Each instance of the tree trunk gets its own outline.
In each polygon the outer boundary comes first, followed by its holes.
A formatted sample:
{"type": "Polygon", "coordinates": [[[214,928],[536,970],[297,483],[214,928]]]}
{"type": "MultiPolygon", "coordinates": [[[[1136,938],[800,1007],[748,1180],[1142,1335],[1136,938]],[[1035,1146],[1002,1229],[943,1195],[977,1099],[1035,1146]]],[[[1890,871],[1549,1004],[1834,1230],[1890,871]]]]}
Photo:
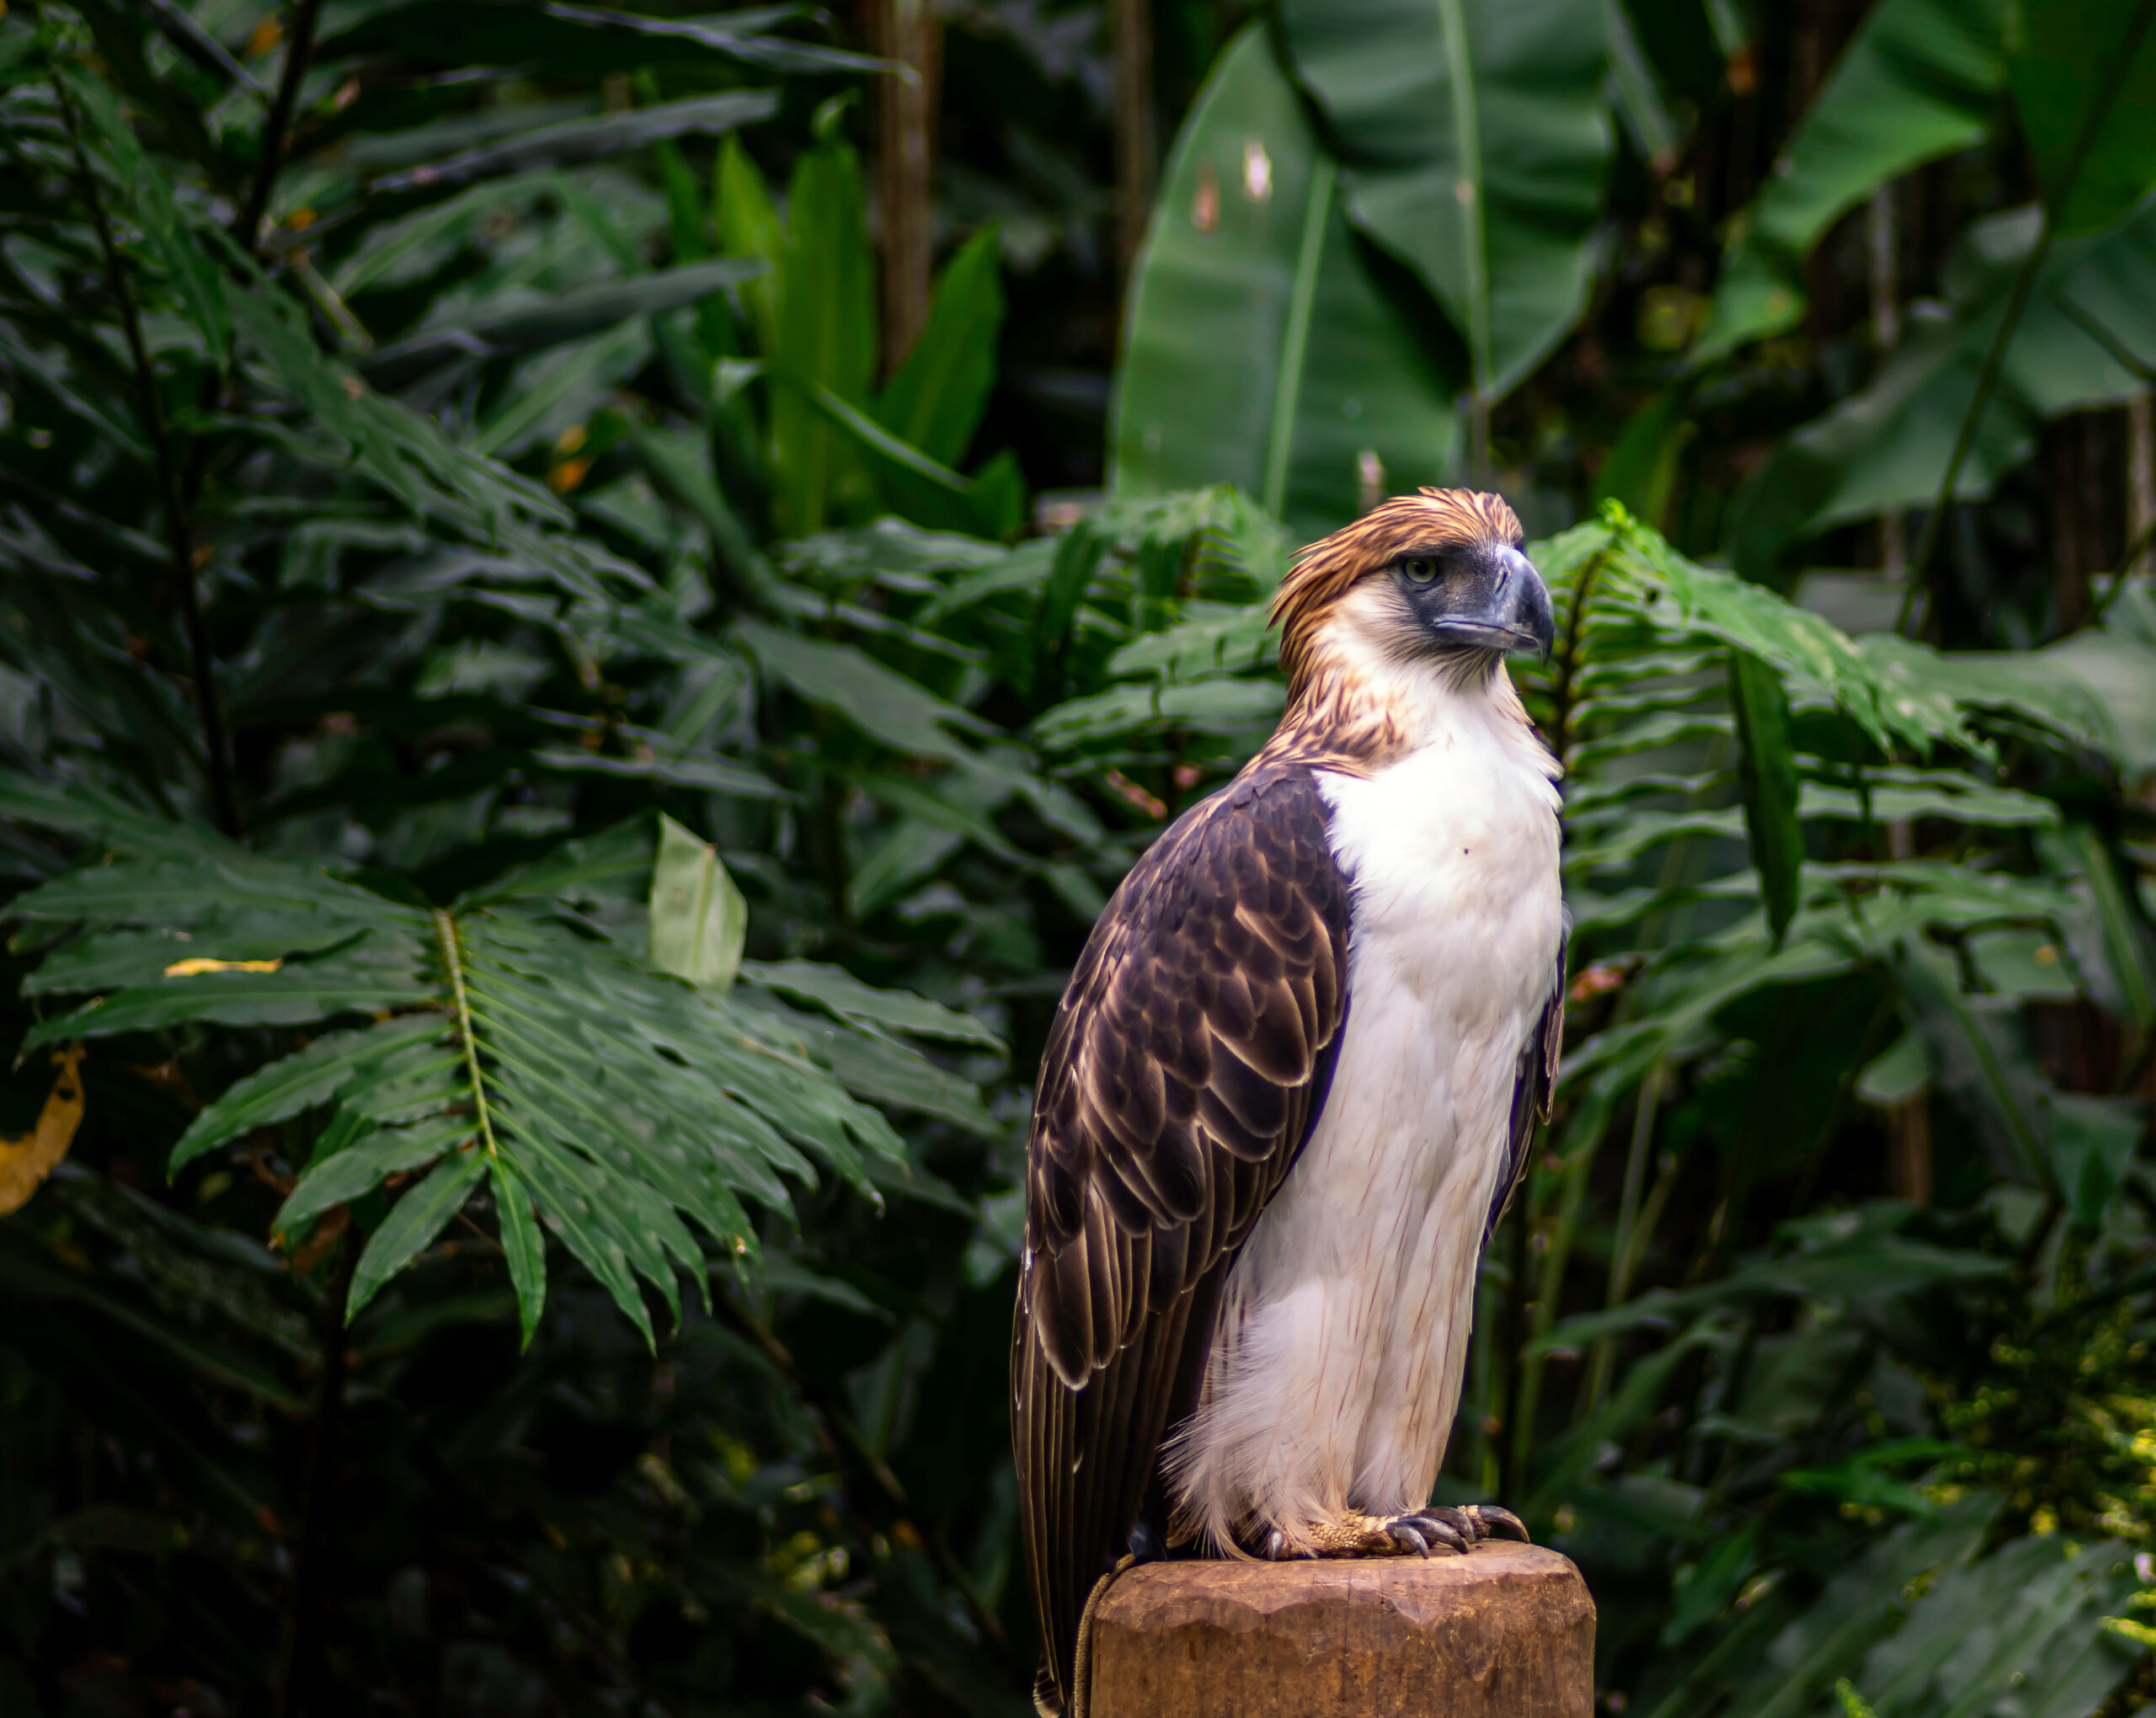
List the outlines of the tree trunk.
{"type": "Polygon", "coordinates": [[[868,0],[870,32],[877,53],[912,68],[914,78],[888,73],[877,84],[878,134],[877,177],[883,370],[887,376],[904,361],[926,322],[930,305],[935,234],[931,179],[940,77],[942,22],[934,0],[868,0]]]}
{"type": "Polygon", "coordinates": [[[1115,0],[1118,255],[1119,280],[1127,287],[1141,247],[1155,192],[1157,167],[1149,0],[1115,0]]]}
{"type": "Polygon", "coordinates": [[[2073,632],[2089,618],[2091,577],[2111,572],[2127,542],[2116,526],[2130,509],[2115,505],[2114,488],[2130,488],[2113,476],[2124,477],[2125,448],[2116,446],[2113,424],[2126,415],[2111,408],[2074,413],[2047,425],[2043,440],[2045,492],[2055,593],[2057,633],[2073,632]]]}
{"type": "MultiPolygon", "coordinates": [[[[1870,303],[1870,327],[1874,352],[1875,375],[1886,365],[1898,344],[1901,326],[1899,306],[1899,228],[1897,187],[1891,183],[1875,190],[1867,207],[1866,230],[1870,303]]],[[[1881,515],[1881,567],[1890,580],[1906,577],[1907,546],[1906,514],[1896,508],[1881,515]]]]}
{"type": "MultiPolygon", "coordinates": [[[[2156,529],[2156,412],[2152,411],[2152,394],[2144,391],[2129,403],[2127,467],[2127,542],[2129,552],[2148,541],[2152,529],[2156,529]]],[[[2132,563],[2120,569],[2127,575],[2156,574],[2156,548],[2143,547],[2132,563]]]]}

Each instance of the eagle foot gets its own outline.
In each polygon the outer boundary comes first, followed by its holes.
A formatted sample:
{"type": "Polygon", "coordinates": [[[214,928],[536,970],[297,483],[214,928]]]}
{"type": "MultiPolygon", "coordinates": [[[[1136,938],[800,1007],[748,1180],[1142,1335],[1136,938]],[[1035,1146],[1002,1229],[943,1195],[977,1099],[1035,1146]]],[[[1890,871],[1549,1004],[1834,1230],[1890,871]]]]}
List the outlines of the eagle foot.
{"type": "Polygon", "coordinates": [[[1272,1561],[1414,1555],[1427,1557],[1439,1549],[1449,1554],[1465,1552],[1474,1541],[1472,1527],[1444,1518],[1457,1512],[1426,1509],[1388,1517],[1350,1513],[1310,1525],[1297,1534],[1276,1527],[1266,1535],[1262,1555],[1272,1561]]]}
{"type": "Polygon", "coordinates": [[[1435,1505],[1393,1516],[1376,1516],[1352,1513],[1311,1525],[1299,1534],[1276,1527],[1267,1534],[1262,1555],[1267,1560],[1282,1561],[1412,1555],[1427,1557],[1439,1550],[1460,1555],[1496,1534],[1528,1542],[1530,1537],[1518,1517],[1499,1506],[1486,1504],[1455,1507],[1435,1505]]]}

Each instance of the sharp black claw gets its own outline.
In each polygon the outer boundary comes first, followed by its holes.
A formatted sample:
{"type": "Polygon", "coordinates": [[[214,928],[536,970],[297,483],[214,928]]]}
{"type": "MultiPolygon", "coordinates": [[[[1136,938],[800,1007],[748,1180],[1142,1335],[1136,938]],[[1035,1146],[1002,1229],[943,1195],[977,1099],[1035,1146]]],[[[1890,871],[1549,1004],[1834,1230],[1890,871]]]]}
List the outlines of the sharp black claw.
{"type": "Polygon", "coordinates": [[[1281,1561],[1286,1558],[1288,1552],[1288,1543],[1284,1533],[1276,1528],[1268,1534],[1265,1545],[1265,1557],[1271,1561],[1281,1561]]]}
{"type": "Polygon", "coordinates": [[[1431,1555],[1429,1545],[1416,1528],[1403,1518],[1388,1523],[1386,1531],[1392,1540],[1404,1550],[1412,1550],[1426,1559],[1431,1555]]]}
{"type": "Polygon", "coordinates": [[[1511,1511],[1493,1503],[1470,1507],[1470,1512],[1482,1526],[1486,1534],[1498,1533],[1522,1542],[1532,1543],[1531,1537],[1524,1522],[1511,1511]]]}
{"type": "Polygon", "coordinates": [[[1433,1507],[1418,1513],[1412,1518],[1413,1524],[1427,1539],[1443,1545],[1452,1553],[1465,1553],[1473,1543],[1472,1532],[1465,1534],[1448,1517],[1457,1513],[1433,1507]]]}
{"type": "Polygon", "coordinates": [[[1430,1506],[1423,1513],[1444,1523],[1459,1541],[1459,1548],[1465,1551],[1486,1536],[1486,1530],[1476,1519],[1472,1512],[1447,1506],[1430,1506]]]}

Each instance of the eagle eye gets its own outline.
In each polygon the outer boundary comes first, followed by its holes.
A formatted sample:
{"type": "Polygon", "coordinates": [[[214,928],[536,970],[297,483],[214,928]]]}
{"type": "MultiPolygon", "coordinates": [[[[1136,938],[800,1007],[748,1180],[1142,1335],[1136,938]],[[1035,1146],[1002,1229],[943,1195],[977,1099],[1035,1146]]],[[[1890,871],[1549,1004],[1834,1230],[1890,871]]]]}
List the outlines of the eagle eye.
{"type": "Polygon", "coordinates": [[[1438,563],[1434,558],[1425,556],[1407,557],[1401,564],[1402,572],[1410,581],[1417,584],[1427,584],[1433,581],[1438,575],[1438,563]]]}

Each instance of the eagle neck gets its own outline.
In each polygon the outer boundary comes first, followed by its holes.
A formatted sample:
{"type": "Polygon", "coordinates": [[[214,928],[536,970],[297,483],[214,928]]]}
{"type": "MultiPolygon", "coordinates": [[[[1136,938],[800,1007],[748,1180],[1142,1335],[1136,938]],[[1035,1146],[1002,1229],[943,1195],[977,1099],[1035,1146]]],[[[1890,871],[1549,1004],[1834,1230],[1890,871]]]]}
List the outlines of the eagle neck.
{"type": "Polygon", "coordinates": [[[1359,776],[1373,775],[1424,746],[1465,705],[1481,705],[1486,716],[1531,726],[1507,670],[1496,653],[1480,651],[1443,658],[1422,658],[1406,661],[1358,662],[1345,653],[1314,654],[1291,682],[1288,709],[1259,760],[1296,761],[1359,776]]]}

